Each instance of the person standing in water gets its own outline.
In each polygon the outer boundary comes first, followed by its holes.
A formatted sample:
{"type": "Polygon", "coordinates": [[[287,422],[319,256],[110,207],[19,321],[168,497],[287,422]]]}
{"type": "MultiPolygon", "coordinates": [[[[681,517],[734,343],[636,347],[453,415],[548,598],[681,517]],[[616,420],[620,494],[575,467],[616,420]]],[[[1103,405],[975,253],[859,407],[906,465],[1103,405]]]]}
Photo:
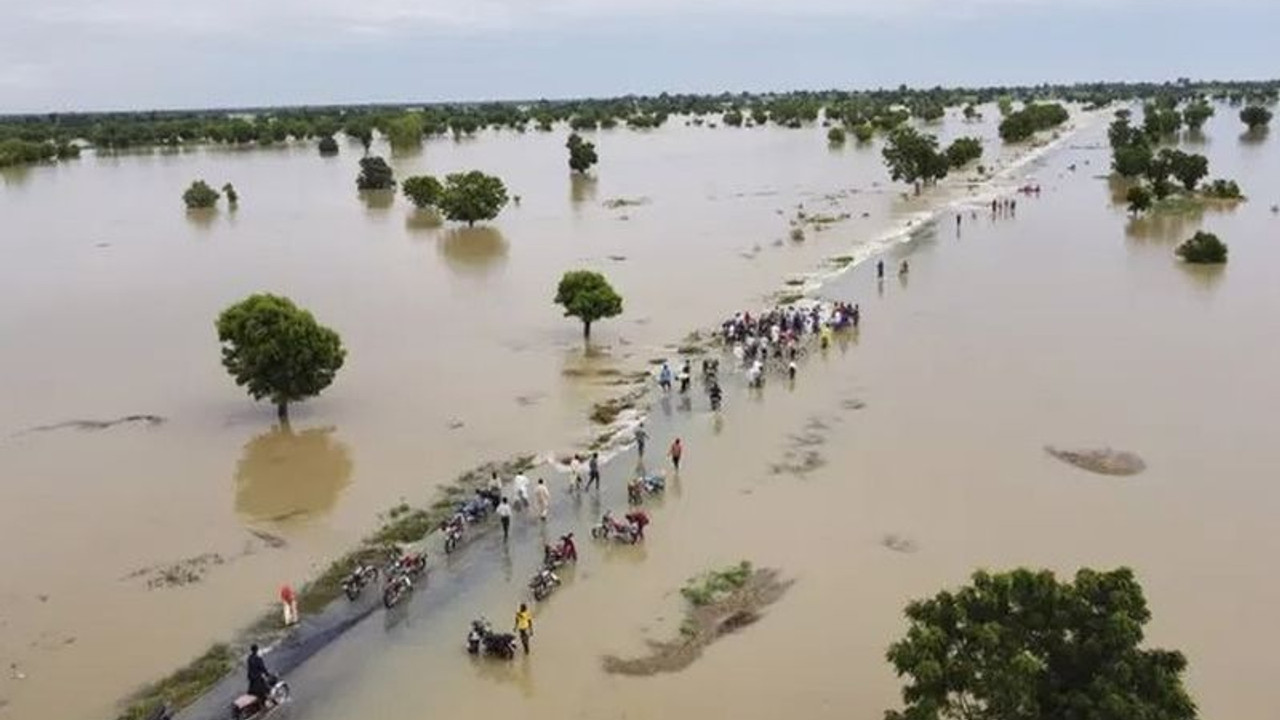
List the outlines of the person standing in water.
{"type": "Polygon", "coordinates": [[[876,265],[877,279],[884,279],[884,264],[883,260],[878,260],[876,265]]]}
{"type": "Polygon", "coordinates": [[[541,521],[545,522],[548,516],[550,503],[550,492],[543,479],[539,478],[534,490],[534,495],[535,505],[541,521]]]}
{"type": "Polygon", "coordinates": [[[572,457],[569,466],[570,481],[571,485],[570,489],[575,492],[582,489],[583,475],[583,468],[580,456],[575,453],[572,457]]]}
{"type": "Polygon", "coordinates": [[[660,386],[664,392],[668,392],[671,390],[672,380],[672,372],[668,364],[664,361],[659,372],[659,376],[658,380],[660,386]]]}
{"type": "Polygon", "coordinates": [[[502,527],[504,544],[509,538],[509,531],[511,520],[512,510],[505,495],[501,499],[496,511],[497,516],[498,516],[502,527]]]}
{"type": "Polygon", "coordinates": [[[636,440],[638,456],[643,459],[648,435],[643,423],[642,421],[638,426],[634,433],[635,440],[636,440]]]}
{"type": "Polygon", "coordinates": [[[585,487],[588,489],[594,484],[598,492],[600,485],[600,474],[598,453],[592,453],[588,463],[588,479],[585,487]]]}
{"type": "Polygon", "coordinates": [[[673,442],[670,448],[669,454],[673,464],[674,470],[678,473],[680,468],[680,464],[683,452],[683,447],[681,439],[677,437],[673,442]]]}
{"type": "Polygon", "coordinates": [[[533,622],[532,615],[526,604],[522,603],[519,608],[515,616],[514,628],[520,639],[525,654],[528,655],[530,651],[530,642],[533,632],[533,622]]]}

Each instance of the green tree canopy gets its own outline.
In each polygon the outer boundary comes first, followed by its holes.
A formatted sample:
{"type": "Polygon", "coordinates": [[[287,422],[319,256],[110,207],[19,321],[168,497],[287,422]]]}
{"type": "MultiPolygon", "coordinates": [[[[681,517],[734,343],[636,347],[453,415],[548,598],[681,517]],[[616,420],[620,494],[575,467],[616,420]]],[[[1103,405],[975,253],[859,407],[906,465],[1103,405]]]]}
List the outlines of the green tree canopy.
{"type": "Polygon", "coordinates": [[[1188,128],[1192,130],[1200,130],[1208,119],[1212,117],[1215,113],[1214,107],[1202,98],[1192,102],[1183,110],[1183,119],[1188,128]]]}
{"type": "Polygon", "coordinates": [[[319,153],[323,156],[337,155],[339,151],[339,147],[337,142],[332,135],[326,135],[319,140],[318,145],[319,153]]]}
{"type": "Polygon", "coordinates": [[[1006,142],[1018,142],[1030,138],[1035,132],[1052,128],[1062,124],[1069,119],[1069,112],[1060,103],[1030,103],[1020,110],[1006,114],[999,126],[1000,137],[1006,142]]]}
{"type": "Polygon", "coordinates": [[[874,135],[875,127],[869,122],[864,122],[854,127],[853,130],[856,140],[860,143],[865,143],[870,142],[874,135]]]}
{"type": "Polygon", "coordinates": [[[1248,126],[1249,130],[1257,130],[1267,126],[1272,118],[1272,112],[1265,107],[1258,105],[1250,105],[1241,110],[1239,116],[1241,121],[1248,126]]]}
{"type": "Polygon", "coordinates": [[[882,150],[885,163],[893,180],[911,183],[923,182],[928,183],[946,177],[949,165],[947,158],[938,151],[938,142],[935,136],[921,133],[908,126],[896,128],[890,135],[888,142],[882,150]]]}
{"type": "Polygon", "coordinates": [[[982,157],[983,152],[982,141],[975,137],[960,137],[953,141],[947,148],[945,153],[951,168],[959,168],[982,157]]]}
{"type": "Polygon", "coordinates": [[[579,318],[583,324],[584,339],[589,339],[592,322],[619,315],[623,311],[622,299],[600,273],[586,270],[567,271],[560,280],[554,302],[563,307],[565,316],[579,318]]]}
{"type": "Polygon", "coordinates": [[[402,190],[405,196],[409,198],[417,208],[421,209],[433,206],[438,203],[443,192],[443,186],[436,177],[428,175],[409,177],[402,182],[402,190]]]}
{"type": "Polygon", "coordinates": [[[287,421],[289,403],[315,396],[330,385],[346,357],[339,335],[334,331],[317,323],[309,312],[298,307],[289,298],[268,294],[254,294],[224,310],[217,319],[216,328],[222,348],[222,362],[237,384],[244,387],[255,400],[267,399],[276,405],[279,418],[287,421]]]}
{"type": "Polygon", "coordinates": [[[1081,569],[1072,582],[1059,582],[1051,572],[1022,569],[999,574],[975,573],[969,586],[910,603],[905,611],[910,625],[905,637],[891,646],[886,655],[899,676],[908,678],[902,693],[905,709],[887,711],[886,720],[1192,720],[1197,712],[1181,681],[1187,662],[1180,652],[1139,648],[1150,613],[1141,587],[1128,568],[1105,572],[1081,569]]]}
{"type": "Polygon", "coordinates": [[[584,173],[598,162],[598,156],[596,152],[594,143],[586,141],[575,132],[569,135],[566,145],[569,151],[568,165],[575,172],[584,173]]]}
{"type": "Polygon", "coordinates": [[[1221,264],[1227,262],[1228,247],[1214,234],[1198,230],[1193,237],[1178,245],[1175,251],[1176,255],[1188,263],[1199,264],[1221,264]]]}
{"type": "Polygon", "coordinates": [[[209,185],[203,180],[195,180],[184,192],[182,198],[188,209],[204,209],[213,208],[220,197],[220,193],[209,185]]]}
{"type": "Polygon", "coordinates": [[[356,181],[357,189],[362,190],[386,190],[395,188],[395,182],[393,170],[381,156],[371,156],[360,159],[359,164],[361,169],[356,181]]]}
{"type": "Polygon", "coordinates": [[[471,225],[480,220],[490,220],[496,217],[508,201],[508,194],[504,184],[499,178],[475,170],[464,173],[454,173],[446,176],[444,187],[437,204],[446,218],[453,221],[466,222],[471,225]]]}
{"type": "Polygon", "coordinates": [[[846,132],[842,127],[834,126],[828,129],[827,137],[829,144],[837,146],[842,145],[846,142],[847,136],[846,132]]]}
{"type": "Polygon", "coordinates": [[[1151,192],[1145,187],[1141,185],[1136,185],[1129,188],[1126,194],[1127,207],[1129,212],[1135,216],[1150,209],[1153,203],[1153,198],[1151,192]]]}
{"type": "Polygon", "coordinates": [[[1181,183],[1188,192],[1194,191],[1197,184],[1208,175],[1208,160],[1203,155],[1186,153],[1173,149],[1166,148],[1161,150],[1159,154],[1161,161],[1168,167],[1171,174],[1181,183]]]}

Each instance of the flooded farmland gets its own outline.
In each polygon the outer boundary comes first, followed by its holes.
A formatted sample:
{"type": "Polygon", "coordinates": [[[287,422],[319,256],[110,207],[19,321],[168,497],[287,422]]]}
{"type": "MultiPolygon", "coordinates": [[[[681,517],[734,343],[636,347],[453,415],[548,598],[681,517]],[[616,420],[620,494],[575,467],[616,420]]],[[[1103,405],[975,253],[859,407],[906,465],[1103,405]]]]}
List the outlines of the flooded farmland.
{"type": "MultiPolygon", "coordinates": [[[[866,264],[825,286],[824,295],[863,304],[862,332],[803,364],[794,390],[773,382],[759,397],[731,389],[722,418],[657,403],[653,449],[680,433],[689,447],[688,466],[659,509],[645,548],[585,552],[573,579],[539,614],[535,656],[508,668],[471,665],[459,650],[467,618],[480,611],[504,621],[535,560],[536,544],[469,548],[498,568],[413,623],[432,591],[421,593],[402,618],[368,622],[299,672],[293,716],[322,718],[520,711],[531,717],[652,717],[730,711],[745,717],[877,715],[896,700],[896,683],[883,656],[907,600],[962,581],[975,567],[1132,565],[1145,585],[1155,616],[1150,641],[1188,653],[1190,688],[1207,716],[1264,718],[1276,699],[1264,654],[1273,629],[1255,624],[1280,597],[1267,563],[1280,547],[1268,527],[1280,500],[1268,477],[1279,461],[1267,421],[1280,389],[1269,376],[1280,357],[1276,237],[1280,174],[1273,143],[1242,144],[1231,117],[1217,118],[1204,133],[1213,174],[1238,179],[1251,201],[1233,210],[1161,223],[1129,220],[1110,200],[1103,121],[1005,181],[1030,173],[1044,190],[1007,219],[965,207],[959,234],[949,218],[907,243],[880,243],[934,203],[962,201],[969,191],[956,183],[915,200],[888,183],[876,146],[829,149],[820,130],[673,127],[652,133],[600,132],[597,179],[570,179],[559,134],[491,134],[390,159],[399,176],[477,168],[500,175],[521,201],[486,228],[439,227],[403,201],[358,197],[353,184],[358,147],[326,160],[307,148],[121,155],[3,175],[0,330],[5,348],[0,384],[0,528],[0,658],[22,670],[0,681],[9,716],[102,717],[127,690],[182,662],[266,609],[282,581],[297,584],[369,530],[400,498],[419,499],[477,462],[518,452],[562,450],[591,437],[589,406],[615,389],[600,378],[644,369],[694,329],[765,302],[790,279],[881,247],[912,262],[911,276],[876,285],[866,264]],[[351,357],[329,392],[295,409],[293,429],[275,428],[272,408],[252,405],[221,369],[212,320],[223,306],[259,289],[288,294],[342,334],[351,357]],[[641,679],[605,675],[600,657],[635,654],[679,622],[677,588],[690,574],[744,558],[779,570],[796,584],[754,627],[718,643],[685,672],[641,679]],[[625,315],[595,327],[593,352],[584,355],[580,329],[549,302],[561,271],[580,266],[604,270],[625,298],[625,315]],[[1146,470],[1129,478],[1093,475],[1049,457],[1044,447],[1114,447],[1140,455],[1146,470]],[[1231,264],[1210,273],[1179,266],[1171,246],[1202,226],[1231,244],[1231,264]],[[180,209],[179,190],[196,177],[237,185],[241,208],[194,219],[180,209]],[[789,236],[798,211],[844,219],[807,225],[801,243],[789,236]],[[96,426],[139,413],[164,420],[96,426]]],[[[976,127],[948,118],[941,135],[980,133],[996,155],[993,123],[976,127]]],[[[595,512],[590,503],[555,522],[585,527],[595,512]]]]}

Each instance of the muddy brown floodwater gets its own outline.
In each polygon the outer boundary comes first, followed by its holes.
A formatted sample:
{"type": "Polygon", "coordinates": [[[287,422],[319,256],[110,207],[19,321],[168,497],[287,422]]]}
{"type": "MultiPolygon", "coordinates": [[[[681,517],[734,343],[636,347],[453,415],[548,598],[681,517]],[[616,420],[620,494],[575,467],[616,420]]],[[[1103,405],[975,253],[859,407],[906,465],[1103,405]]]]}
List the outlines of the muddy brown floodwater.
{"type": "MultiPolygon", "coordinates": [[[[0,651],[25,679],[0,678],[10,717],[101,718],[128,688],[162,674],[259,614],[282,581],[299,582],[364,533],[400,498],[418,499],[474,463],[519,451],[563,449],[592,435],[584,420],[593,402],[614,390],[599,371],[636,372],[699,328],[844,255],[858,261],[929,205],[965,197],[961,185],[908,201],[888,186],[876,146],[829,151],[823,131],[676,127],[652,133],[600,132],[598,178],[572,181],[564,168],[563,134],[488,134],[474,141],[427,143],[420,154],[391,159],[399,175],[476,168],[500,174],[523,201],[485,229],[438,227],[402,202],[356,197],[353,149],[324,160],[309,148],[103,157],[3,176],[0,254],[0,398],[0,651]],[[344,334],[350,361],[326,395],[297,409],[291,433],[272,426],[273,410],[252,405],[221,371],[211,322],[221,307],[257,289],[286,293],[344,334]],[[578,265],[605,270],[626,299],[626,315],[593,328],[598,351],[583,355],[579,329],[549,304],[559,272],[578,265]],[[237,185],[241,209],[188,219],[177,195],[195,177],[237,185]],[[129,573],[217,554],[196,583],[150,590],[129,573]],[[165,424],[24,433],[29,427],[140,414],[167,418],[165,424]],[[803,243],[788,239],[799,204],[807,215],[850,216],[836,223],[806,220],[803,243]]],[[[1266,651],[1280,636],[1264,619],[1280,598],[1269,564],[1280,544],[1269,528],[1280,498],[1269,478],[1280,459],[1269,429],[1280,343],[1277,222],[1266,210],[1280,193],[1275,143],[1242,145],[1225,110],[1206,130],[1213,174],[1237,178],[1252,202],[1188,221],[1220,233],[1232,247],[1229,267],[1206,273],[1177,265],[1166,226],[1133,223],[1109,203],[1103,125],[1097,122],[1030,171],[1046,192],[1018,203],[1017,219],[964,218],[959,238],[949,222],[890,253],[911,253],[911,276],[876,286],[862,265],[825,291],[864,304],[862,334],[804,363],[794,390],[775,380],[759,398],[732,391],[721,419],[658,404],[652,448],[680,431],[688,447],[684,477],[669,489],[644,548],[590,549],[574,576],[539,614],[535,656],[511,666],[470,665],[458,651],[466,619],[478,609],[504,619],[534,559],[514,555],[502,573],[426,623],[402,618],[338,644],[297,674],[299,718],[522,712],[523,717],[878,715],[897,694],[883,651],[899,630],[904,601],[962,581],[976,567],[1131,564],[1145,582],[1155,616],[1150,639],[1189,654],[1191,687],[1207,715],[1265,719],[1277,700],[1266,651]],[[687,577],[746,556],[796,582],[759,622],[719,641],[684,672],[640,679],[604,675],[600,656],[642,654],[646,641],[670,638],[682,615],[677,590],[687,577]],[[1044,454],[1044,446],[1125,448],[1144,458],[1148,470],[1121,482],[1101,482],[1044,454]]],[[[993,122],[974,127],[950,118],[941,134],[981,133],[995,155],[993,122]]]]}

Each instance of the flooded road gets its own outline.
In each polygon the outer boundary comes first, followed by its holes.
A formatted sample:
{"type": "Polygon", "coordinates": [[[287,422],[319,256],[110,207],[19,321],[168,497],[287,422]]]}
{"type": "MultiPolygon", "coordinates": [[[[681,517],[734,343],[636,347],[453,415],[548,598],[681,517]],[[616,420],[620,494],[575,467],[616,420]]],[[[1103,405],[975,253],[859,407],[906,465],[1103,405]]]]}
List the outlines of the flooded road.
{"type": "MultiPolygon", "coordinates": [[[[870,267],[859,268],[827,288],[831,297],[861,302],[865,317],[860,334],[804,361],[794,388],[775,378],[758,397],[735,385],[718,420],[699,397],[690,413],[659,401],[654,407],[650,448],[662,448],[677,433],[687,446],[683,475],[655,507],[647,541],[640,548],[604,548],[583,541],[582,560],[559,592],[537,610],[533,655],[508,665],[472,662],[461,649],[468,619],[480,613],[506,625],[538,560],[535,522],[517,523],[520,540],[506,553],[496,541],[469,548],[493,569],[481,583],[468,571],[440,573],[406,611],[370,620],[290,678],[298,698],[288,717],[327,720],[370,714],[393,719],[431,715],[553,717],[876,717],[897,704],[898,685],[883,651],[902,631],[905,602],[964,582],[975,568],[1048,567],[1068,576],[1081,566],[1135,568],[1153,611],[1147,642],[1184,651],[1189,659],[1188,685],[1204,717],[1269,718],[1278,699],[1269,648],[1280,641],[1280,628],[1265,620],[1280,598],[1272,561],[1280,547],[1274,528],[1280,497],[1273,478],[1280,456],[1268,418],[1280,397],[1272,372],[1280,358],[1280,288],[1271,198],[1280,196],[1280,166],[1262,163],[1217,124],[1210,157],[1216,174],[1239,178],[1253,200],[1230,213],[1208,213],[1195,224],[1221,235],[1231,246],[1231,264],[1208,273],[1176,263],[1171,248],[1181,238],[1143,230],[1108,203],[1109,185],[1085,169],[1106,167],[1107,149],[1067,148],[1033,171],[1045,189],[1041,198],[1019,201],[1016,219],[965,218],[959,236],[948,222],[892,253],[912,260],[910,278],[877,284],[870,267]],[[685,672],[644,678],[610,676],[601,669],[602,655],[643,653],[645,639],[669,639],[682,619],[678,589],[689,576],[746,558],[797,580],[793,589],[754,626],[715,644],[685,672]],[[1148,468],[1131,478],[1094,475],[1058,461],[1043,450],[1049,445],[1127,449],[1141,456],[1148,468]]],[[[570,504],[551,524],[549,535],[571,527],[583,534],[597,511],[589,502],[576,514],[570,504]]],[[[628,454],[606,479],[605,507],[621,503],[621,476],[636,459],[628,454]]],[[[1102,137],[1098,128],[1074,142],[1085,147],[1102,137]]]]}
{"type": "MultiPolygon", "coordinates": [[[[903,201],[887,184],[877,147],[828,149],[822,130],[672,128],[653,133],[600,132],[598,180],[569,179],[561,132],[427,143],[420,155],[390,159],[398,175],[476,168],[499,174],[522,200],[486,229],[439,228],[403,203],[356,197],[353,149],[326,160],[306,148],[97,158],[5,177],[0,210],[10,231],[0,245],[0,334],[4,339],[0,454],[0,646],[27,677],[0,681],[11,717],[101,717],[127,688],[168,671],[267,608],[281,581],[299,582],[366,532],[401,496],[416,501],[475,463],[519,451],[564,448],[590,435],[583,419],[592,402],[611,390],[593,372],[642,369],[688,332],[742,307],[758,307],[783,279],[867,247],[929,201],[903,201]],[[273,409],[252,406],[220,368],[212,321],[222,307],[257,289],[288,294],[342,334],[350,357],[331,390],[296,409],[292,433],[272,427],[273,409]],[[625,298],[626,314],[592,329],[601,351],[584,359],[579,329],[549,302],[560,272],[576,265],[603,269],[625,298]],[[241,209],[190,220],[176,198],[194,177],[238,187],[241,209]],[[142,570],[216,553],[199,583],[148,591],[142,570]],[[20,433],[31,426],[139,413],[164,416],[161,426],[20,433]],[[793,244],[788,223],[798,205],[851,217],[793,244]],[[131,663],[106,663],[127,646],[131,663]],[[610,209],[615,197],[645,201],[610,209]],[[250,529],[288,543],[275,548],[250,529]]],[[[793,393],[774,382],[758,400],[733,392],[719,424],[701,410],[656,421],[653,449],[678,430],[689,444],[688,468],[659,511],[645,548],[595,551],[539,615],[535,657],[509,668],[470,665],[458,650],[468,617],[479,610],[504,623],[536,559],[536,542],[513,547],[510,566],[418,619],[427,591],[400,616],[373,618],[298,673],[296,717],[416,717],[427,711],[589,717],[733,710],[743,716],[880,714],[897,693],[882,651],[899,630],[902,604],[985,567],[1132,564],[1147,587],[1155,616],[1151,639],[1189,654],[1191,689],[1209,715],[1261,718],[1273,700],[1265,661],[1239,657],[1271,629],[1249,621],[1280,598],[1264,566],[1280,547],[1264,529],[1280,498],[1264,480],[1280,458],[1266,437],[1277,388],[1264,371],[1280,360],[1271,196],[1280,195],[1273,145],[1240,145],[1232,118],[1216,117],[1206,132],[1213,174],[1237,178],[1252,202],[1201,221],[1232,245],[1231,265],[1208,275],[1177,266],[1164,230],[1132,223],[1108,203],[1106,150],[1065,149],[1035,171],[1046,193],[1019,205],[1017,220],[965,219],[959,239],[948,224],[912,245],[910,282],[875,286],[862,266],[827,291],[863,303],[865,326],[855,342],[806,363],[793,393]],[[668,635],[679,621],[678,587],[688,575],[744,558],[781,569],[798,584],[755,628],[718,644],[685,673],[638,680],[602,675],[598,657],[668,635]],[[1140,453],[1149,469],[1126,480],[1088,476],[1045,455],[1043,445],[1111,445],[1140,453]],[[819,452],[823,463],[800,475],[770,472],[789,452],[819,452]],[[886,534],[908,538],[918,550],[901,555],[882,546],[886,534]]],[[[942,134],[995,131],[949,120],[942,134]]],[[[1106,141],[1099,126],[1075,145],[1106,141]]]]}

